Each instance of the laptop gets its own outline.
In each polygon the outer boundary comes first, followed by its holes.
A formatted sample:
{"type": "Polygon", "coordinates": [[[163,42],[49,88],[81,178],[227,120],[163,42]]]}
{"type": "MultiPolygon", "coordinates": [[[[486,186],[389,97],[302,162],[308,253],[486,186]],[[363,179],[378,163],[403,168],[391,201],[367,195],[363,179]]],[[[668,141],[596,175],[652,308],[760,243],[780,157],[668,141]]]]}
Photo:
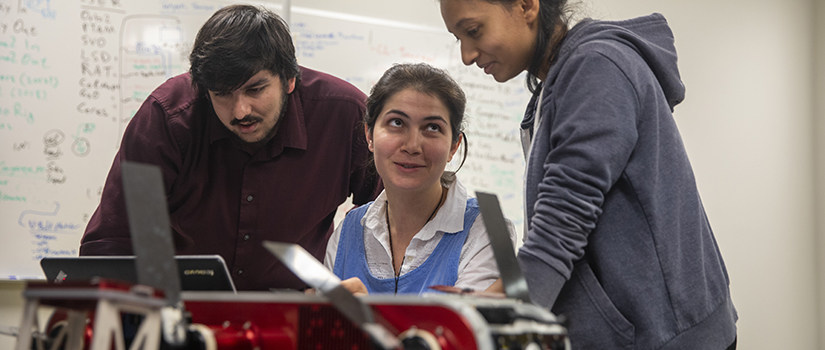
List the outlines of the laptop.
{"type": "MultiPolygon", "coordinates": [[[[96,277],[118,280],[133,283],[138,283],[135,256],[82,256],[78,257],[47,257],[41,259],[40,264],[47,280],[56,283],[61,283],[65,281],[89,281],[96,277]]],[[[179,255],[174,257],[176,262],[182,291],[228,291],[237,292],[223,258],[219,255],[179,255]]]]}

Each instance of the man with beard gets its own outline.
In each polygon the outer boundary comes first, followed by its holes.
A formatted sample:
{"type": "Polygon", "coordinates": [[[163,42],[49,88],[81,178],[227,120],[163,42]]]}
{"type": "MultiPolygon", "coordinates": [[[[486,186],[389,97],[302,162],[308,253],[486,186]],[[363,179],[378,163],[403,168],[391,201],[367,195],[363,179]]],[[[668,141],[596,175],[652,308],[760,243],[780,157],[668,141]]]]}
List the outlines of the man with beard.
{"type": "Polygon", "coordinates": [[[297,243],[322,260],[337,208],[351,195],[354,204],[362,204],[374,199],[381,189],[380,181],[367,168],[369,154],[361,123],[365,110],[365,95],[352,85],[332,76],[298,66],[293,43],[286,22],[270,11],[256,6],[232,5],[217,11],[199,30],[190,57],[190,70],[163,83],[146,100],[129,123],[105,184],[100,205],[91,218],[81,242],[80,255],[133,255],[121,180],[121,162],[125,160],[160,166],[163,177],[176,255],[219,254],[225,259],[238,290],[262,290],[274,288],[300,289],[305,286],[261,246],[264,240],[297,243]]]}

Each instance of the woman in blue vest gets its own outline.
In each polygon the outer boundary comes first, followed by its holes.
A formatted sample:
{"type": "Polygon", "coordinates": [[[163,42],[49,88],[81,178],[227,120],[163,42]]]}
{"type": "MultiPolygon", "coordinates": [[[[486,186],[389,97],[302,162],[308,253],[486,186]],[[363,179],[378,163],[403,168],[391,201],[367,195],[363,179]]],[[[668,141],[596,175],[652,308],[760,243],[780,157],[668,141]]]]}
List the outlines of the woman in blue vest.
{"type": "MultiPolygon", "coordinates": [[[[329,240],[324,264],[343,280],[344,285],[353,293],[394,293],[417,294],[432,291],[429,287],[436,285],[454,286],[461,289],[486,290],[498,279],[499,273],[475,198],[471,198],[452,172],[445,172],[446,165],[453,157],[464,138],[462,127],[466,99],[462,90],[446,72],[425,64],[398,64],[388,69],[373,88],[367,102],[367,111],[364,123],[368,146],[373,155],[375,167],[386,188],[374,201],[350,211],[329,240]]],[[[464,160],[468,152],[465,144],[464,160]]],[[[510,227],[512,241],[514,236],[510,227]]]]}

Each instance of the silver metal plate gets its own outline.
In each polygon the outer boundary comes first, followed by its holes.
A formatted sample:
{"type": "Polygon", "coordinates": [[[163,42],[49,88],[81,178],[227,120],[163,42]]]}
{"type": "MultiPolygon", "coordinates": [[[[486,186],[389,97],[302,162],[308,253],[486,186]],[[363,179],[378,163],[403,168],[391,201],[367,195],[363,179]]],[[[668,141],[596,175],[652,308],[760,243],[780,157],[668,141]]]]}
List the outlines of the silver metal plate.
{"type": "Polygon", "coordinates": [[[476,192],[478,202],[484,224],[493,249],[495,259],[499,269],[501,277],[507,297],[516,299],[526,302],[530,302],[528,287],[519,264],[516,257],[514,248],[510,239],[506,223],[496,194],[481,192],[476,192]]]}
{"type": "Polygon", "coordinates": [[[127,161],[121,161],[121,170],[127,213],[133,249],[136,257],[136,265],[137,279],[139,284],[150,286],[164,291],[166,298],[170,305],[177,305],[180,301],[181,287],[174,252],[166,198],[160,169],[156,166],[127,161]]]}

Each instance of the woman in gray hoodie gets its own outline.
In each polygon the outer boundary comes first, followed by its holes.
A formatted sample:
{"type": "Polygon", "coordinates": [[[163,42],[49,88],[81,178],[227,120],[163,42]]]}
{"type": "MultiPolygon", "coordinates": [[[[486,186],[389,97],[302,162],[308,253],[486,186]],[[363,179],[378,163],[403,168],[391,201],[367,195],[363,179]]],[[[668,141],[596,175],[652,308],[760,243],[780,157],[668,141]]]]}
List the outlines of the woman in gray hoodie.
{"type": "Polygon", "coordinates": [[[533,301],[567,318],[570,337],[574,349],[735,349],[737,315],[730,297],[728,274],[698,193],[693,173],[673,116],[673,108],[684,99],[685,89],[679,75],[673,35],[664,17],[660,13],[619,22],[584,20],[569,29],[564,0],[441,0],[441,13],[447,28],[460,42],[463,63],[476,65],[502,83],[527,70],[529,88],[534,94],[521,125],[527,165],[525,176],[526,239],[518,254],[533,301]]]}

